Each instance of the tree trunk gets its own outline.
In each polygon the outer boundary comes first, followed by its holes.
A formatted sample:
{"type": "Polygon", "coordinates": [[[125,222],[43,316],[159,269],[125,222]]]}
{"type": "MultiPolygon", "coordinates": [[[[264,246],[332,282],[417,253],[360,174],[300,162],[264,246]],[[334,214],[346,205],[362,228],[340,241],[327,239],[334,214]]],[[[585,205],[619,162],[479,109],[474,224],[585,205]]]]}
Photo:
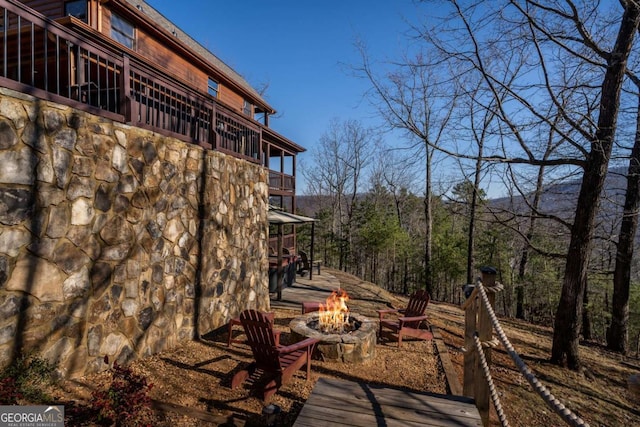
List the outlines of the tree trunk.
{"type": "MultiPolygon", "coordinates": [[[[524,303],[524,282],[522,279],[516,286],[516,318],[525,320],[524,303]]],[[[522,254],[525,255],[525,253],[522,254]]]]}
{"type": "Polygon", "coordinates": [[[626,69],[626,62],[632,48],[634,36],[638,28],[640,6],[630,0],[626,6],[613,50],[609,58],[603,82],[597,131],[588,156],[578,199],[575,217],[571,232],[571,239],[568,252],[562,291],[555,318],[553,344],[551,354],[551,362],[577,370],[581,367],[579,355],[579,336],[582,311],[582,298],[586,286],[587,272],[594,228],[594,220],[606,174],[613,143],[619,108],[622,83],[626,69]]]}
{"type": "Polygon", "coordinates": [[[476,214],[478,203],[481,167],[482,149],[482,145],[479,145],[478,159],[476,163],[474,178],[469,216],[468,244],[467,253],[467,283],[469,284],[473,283],[473,277],[475,269],[475,238],[476,214]]]}
{"type": "Polygon", "coordinates": [[[432,244],[433,222],[432,193],[431,180],[432,180],[431,173],[432,160],[431,157],[431,149],[425,142],[426,162],[425,193],[424,205],[425,215],[425,268],[425,288],[430,294],[432,291],[432,244]]]}
{"type": "Polygon", "coordinates": [[[589,315],[589,310],[588,306],[589,302],[588,291],[588,284],[587,284],[584,291],[583,296],[583,300],[582,305],[583,303],[582,322],[582,335],[584,340],[592,340],[592,328],[589,315]]]}
{"type": "Polygon", "coordinates": [[[630,158],[627,176],[627,185],[623,215],[619,233],[613,282],[612,313],[611,323],[607,331],[607,347],[612,350],[626,355],[628,347],[629,296],[630,287],[631,265],[634,249],[634,238],[636,234],[638,222],[638,211],[640,207],[640,96],[636,121],[637,125],[635,139],[630,158]]]}
{"type": "MultiPolygon", "coordinates": [[[[518,281],[519,283],[516,289],[517,301],[516,318],[521,319],[525,319],[524,301],[525,281],[529,258],[529,254],[531,245],[531,241],[533,237],[536,223],[536,215],[539,207],[543,189],[545,167],[541,166],[538,171],[535,194],[531,207],[531,215],[529,219],[529,225],[526,234],[526,240],[521,255],[518,272],[518,281]]],[[[550,154],[550,150],[546,150],[545,159],[550,154]]]]}
{"type": "Polygon", "coordinates": [[[469,284],[474,283],[473,279],[475,268],[475,236],[476,214],[478,203],[481,167],[482,152],[482,144],[479,145],[478,158],[475,169],[474,180],[470,203],[469,214],[467,260],[467,279],[466,283],[469,284]]]}
{"type": "MultiPolygon", "coordinates": [[[[403,280],[405,283],[409,283],[409,270],[408,257],[404,257],[403,262],[403,280]]],[[[429,292],[430,292],[430,288],[428,285],[427,290],[429,292]]]]}
{"type": "Polygon", "coordinates": [[[473,283],[474,263],[474,253],[475,243],[474,239],[475,231],[475,224],[476,210],[478,195],[478,187],[479,175],[476,173],[476,181],[474,184],[470,207],[469,218],[468,243],[467,254],[467,283],[469,284],[473,283]]]}

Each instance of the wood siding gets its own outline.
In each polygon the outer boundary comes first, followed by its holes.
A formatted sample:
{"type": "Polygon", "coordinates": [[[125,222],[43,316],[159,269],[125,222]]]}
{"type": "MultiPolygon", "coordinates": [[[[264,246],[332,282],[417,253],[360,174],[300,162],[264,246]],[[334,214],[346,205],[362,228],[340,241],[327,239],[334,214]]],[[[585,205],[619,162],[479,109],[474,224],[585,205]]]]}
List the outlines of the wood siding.
{"type": "Polygon", "coordinates": [[[111,30],[111,11],[107,8],[101,5],[99,5],[101,11],[100,16],[100,24],[97,30],[106,35],[110,38],[111,30]]]}
{"type": "Polygon", "coordinates": [[[223,85],[221,83],[220,87],[218,99],[222,102],[230,106],[235,110],[242,113],[243,109],[242,110],[244,98],[223,85]]]}
{"type": "MultiPolygon", "coordinates": [[[[169,49],[160,41],[152,35],[140,28],[136,26],[136,52],[147,58],[154,64],[166,69],[169,73],[186,82],[199,91],[207,94],[208,88],[208,82],[209,74],[192,64],[182,57],[177,55],[169,49]]],[[[242,113],[244,97],[242,96],[220,82],[218,99],[235,111],[242,113]]],[[[111,36],[111,12],[106,5],[102,5],[102,33],[109,37],[111,36]]],[[[213,77],[219,80],[218,76],[211,76],[213,77]]]]}
{"type": "MultiPolygon", "coordinates": [[[[49,0],[21,0],[22,3],[41,13],[51,19],[56,19],[64,17],[64,8],[65,0],[57,0],[53,1],[49,0]]],[[[96,22],[96,18],[98,15],[98,2],[95,0],[88,0],[87,12],[89,24],[96,22]]]]}
{"type": "Polygon", "coordinates": [[[52,19],[56,19],[63,16],[64,6],[64,1],[62,0],[55,1],[47,0],[21,0],[23,4],[24,4],[33,9],[52,19]]]}
{"type": "MultiPolygon", "coordinates": [[[[209,74],[169,49],[157,38],[140,28],[136,25],[136,39],[135,48],[136,52],[145,57],[152,63],[166,69],[168,73],[187,83],[203,93],[207,93],[209,74]]],[[[97,22],[92,27],[111,38],[111,11],[108,3],[100,5],[96,2],[90,1],[88,9],[91,21],[97,22]],[[92,19],[95,15],[101,20],[98,24],[96,19],[92,19]],[[100,8],[99,13],[95,8],[96,6],[100,8]]],[[[50,18],[55,19],[62,17],[64,8],[64,0],[53,1],[49,0],[25,0],[23,3],[50,18]]],[[[211,76],[219,81],[218,99],[232,109],[243,114],[244,97],[222,82],[219,76],[211,76]]],[[[130,18],[122,17],[128,20],[130,18]]]]}
{"type": "Polygon", "coordinates": [[[195,88],[203,93],[207,93],[207,87],[208,77],[206,73],[194,66],[184,59],[174,54],[160,43],[142,30],[138,29],[137,34],[137,52],[147,58],[155,64],[165,69],[171,74],[189,83],[195,88]]]}

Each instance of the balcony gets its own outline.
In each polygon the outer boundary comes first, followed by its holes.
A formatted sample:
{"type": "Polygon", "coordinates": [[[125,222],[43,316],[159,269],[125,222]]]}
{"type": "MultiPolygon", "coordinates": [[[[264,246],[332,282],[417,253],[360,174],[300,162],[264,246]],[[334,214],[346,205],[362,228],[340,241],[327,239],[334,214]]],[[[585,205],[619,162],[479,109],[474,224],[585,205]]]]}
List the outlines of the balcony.
{"type": "Polygon", "coordinates": [[[269,186],[270,190],[278,191],[291,192],[295,192],[295,177],[277,171],[269,170],[269,186]]]}
{"type": "MultiPolygon", "coordinates": [[[[150,130],[210,149],[214,149],[257,164],[262,163],[263,125],[228,108],[209,95],[195,91],[186,84],[167,74],[163,70],[127,53],[115,42],[70,16],[54,22],[15,0],[0,0],[0,85],[44,99],[50,100],[114,120],[150,130]]],[[[279,188],[293,190],[295,177],[281,176],[278,184],[279,188]]],[[[277,146],[281,139],[286,147],[290,142],[280,136],[268,144],[277,146]]],[[[269,130],[271,139],[275,132],[269,130]]]]}

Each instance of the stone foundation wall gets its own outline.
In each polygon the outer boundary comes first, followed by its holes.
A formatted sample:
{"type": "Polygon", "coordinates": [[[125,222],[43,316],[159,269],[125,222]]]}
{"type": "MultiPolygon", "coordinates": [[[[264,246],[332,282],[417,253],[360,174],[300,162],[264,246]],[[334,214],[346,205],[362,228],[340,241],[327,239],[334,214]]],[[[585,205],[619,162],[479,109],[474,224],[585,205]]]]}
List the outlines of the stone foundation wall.
{"type": "Polygon", "coordinates": [[[268,190],[266,170],[258,165],[122,124],[0,88],[0,366],[5,366],[20,352],[34,350],[55,363],[64,376],[73,376],[105,369],[104,357],[123,363],[131,359],[157,353],[220,327],[244,308],[268,309],[267,216],[268,190]]]}

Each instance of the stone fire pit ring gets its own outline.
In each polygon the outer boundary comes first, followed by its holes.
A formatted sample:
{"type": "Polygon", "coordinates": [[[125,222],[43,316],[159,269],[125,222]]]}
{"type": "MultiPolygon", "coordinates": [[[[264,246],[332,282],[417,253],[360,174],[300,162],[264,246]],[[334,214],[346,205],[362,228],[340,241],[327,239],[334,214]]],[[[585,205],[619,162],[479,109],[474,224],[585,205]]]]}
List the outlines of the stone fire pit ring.
{"type": "Polygon", "coordinates": [[[375,357],[377,322],[362,315],[351,313],[349,315],[350,319],[360,324],[359,327],[353,331],[341,334],[327,334],[310,327],[309,324],[318,320],[319,312],[313,312],[294,318],[289,324],[293,340],[296,342],[306,338],[315,338],[321,340],[316,346],[315,353],[319,355],[322,360],[331,361],[337,361],[345,363],[360,363],[375,357]]]}

